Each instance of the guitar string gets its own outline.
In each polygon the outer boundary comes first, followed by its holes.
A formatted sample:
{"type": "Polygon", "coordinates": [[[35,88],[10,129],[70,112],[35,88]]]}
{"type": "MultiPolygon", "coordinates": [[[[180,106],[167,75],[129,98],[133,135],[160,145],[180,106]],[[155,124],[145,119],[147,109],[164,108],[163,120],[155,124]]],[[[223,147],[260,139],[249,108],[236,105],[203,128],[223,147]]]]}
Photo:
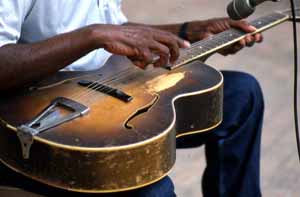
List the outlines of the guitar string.
{"type": "MultiPolygon", "coordinates": [[[[111,82],[118,82],[124,79],[124,78],[132,76],[136,74],[135,72],[129,72],[124,74],[118,78],[113,79],[107,82],[110,82],[108,83],[106,82],[105,84],[101,83],[101,85],[109,86],[113,83],[111,82]]],[[[101,91],[105,89],[104,87],[100,86],[101,87],[97,87],[93,90],[86,94],[82,95],[79,99],[83,101],[84,101],[85,98],[82,97],[89,97],[91,98],[94,93],[94,95],[98,95],[100,94],[95,92],[97,91],[101,91]]],[[[150,71],[148,71],[148,73],[149,75],[154,74],[156,73],[154,72],[158,72],[158,69],[154,68],[150,71]]],[[[108,94],[113,91],[115,90],[111,90],[105,93],[108,94]]],[[[132,69],[131,67],[130,71],[132,69]]],[[[119,86],[114,86],[117,87],[119,86]]],[[[135,68],[134,66],[133,68],[135,68]]]]}
{"type": "MultiPolygon", "coordinates": [[[[117,78],[111,81],[112,82],[117,82],[124,78],[125,77],[130,76],[132,74],[136,74],[134,73],[130,73],[128,74],[127,74],[123,76],[121,77],[123,78],[117,78]]],[[[91,99],[93,98],[92,95],[93,94],[97,96],[98,95],[100,95],[94,91],[90,92],[90,94],[85,95],[83,95],[91,99]]],[[[192,47],[184,51],[184,53],[185,51],[188,57],[192,51],[194,47],[193,45],[192,47]]],[[[99,88],[95,88],[94,90],[100,90],[100,91],[104,89],[100,86],[99,88]]],[[[211,40],[206,40],[208,41],[202,41],[202,44],[205,44],[207,42],[211,42],[211,40]]],[[[156,71],[156,69],[154,69],[148,73],[153,74],[154,71],[156,71]]],[[[111,91],[115,91],[113,90],[109,91],[108,90],[107,94],[111,92],[111,91]]],[[[222,43],[226,43],[228,41],[226,40],[222,43]]],[[[202,50],[200,54],[203,52],[202,50]]],[[[91,103],[93,102],[88,102],[91,103]]],[[[209,47],[208,49],[210,49],[209,47]]]]}
{"type": "MultiPolygon", "coordinates": [[[[208,46],[209,50],[210,48],[212,49],[219,45],[221,40],[221,44],[231,40],[227,40],[229,32],[231,34],[235,33],[235,36],[243,36],[243,34],[241,34],[238,32],[234,32],[234,29],[230,30],[232,31],[227,31],[222,35],[223,34],[219,34],[213,38],[208,39],[204,41],[198,42],[200,43],[196,43],[187,51],[192,53],[187,53],[187,57],[188,56],[191,54],[193,54],[193,49],[199,45],[208,46]],[[222,38],[226,36],[226,39],[222,38]],[[213,45],[208,45],[211,44],[213,45]]],[[[100,90],[101,92],[101,88],[103,90],[108,87],[104,87],[100,86],[100,89],[97,84],[95,87],[96,87],[95,90],[100,90]]],[[[262,18],[258,20],[261,22],[265,20],[265,18],[262,18]]],[[[200,50],[195,51],[198,53],[199,51],[200,50]]],[[[114,80],[112,81],[117,81],[118,79],[114,80]]],[[[107,93],[114,91],[112,90],[107,93]]],[[[267,20],[267,22],[269,22],[271,21],[267,20]]],[[[267,18],[267,19],[271,18],[272,17],[267,18]]],[[[124,76],[125,78],[125,75],[124,76]]],[[[93,90],[92,91],[93,93],[93,90]]]]}
{"type": "MultiPolygon", "coordinates": [[[[89,94],[90,95],[84,95],[89,98],[89,100],[85,99],[88,101],[89,104],[95,103],[93,102],[97,100],[102,96],[107,96],[105,95],[99,94],[94,91],[89,94]],[[91,96],[94,94],[96,96],[91,96]]],[[[192,54],[194,49],[195,49],[195,45],[193,44],[191,48],[185,50],[184,52],[185,52],[187,57],[190,56],[191,52],[192,54]]],[[[207,43],[209,43],[213,40],[207,39],[209,40],[202,40],[200,44],[204,45],[202,46],[207,46],[207,43]]],[[[210,47],[207,47],[207,51],[213,49],[214,48],[219,45],[220,45],[220,42],[214,43],[216,46],[210,45],[210,47]]],[[[121,77],[123,78],[118,78],[114,80],[110,81],[113,82],[117,82],[121,80],[128,75],[125,75],[121,77]]],[[[222,43],[225,43],[230,41],[231,40],[223,39],[222,38],[222,43]]],[[[100,90],[101,92],[101,88],[103,91],[103,88],[101,87],[97,88],[94,89],[96,90],[100,90]]],[[[157,71],[154,68],[152,72],[148,72],[151,74],[153,74],[153,71],[157,71]]],[[[227,38],[228,37],[227,34],[222,35],[227,38]]],[[[206,52],[206,51],[201,51],[200,54],[201,56],[201,53],[206,52]]],[[[111,92],[112,90],[110,91],[108,91],[107,94],[111,92]]],[[[199,53],[199,50],[198,50],[195,52],[199,53]]],[[[132,73],[129,73],[129,77],[131,75],[132,73]]],[[[119,87],[117,86],[116,86],[114,87],[119,87]]]]}
{"type": "MultiPolygon", "coordinates": [[[[237,32],[233,32],[234,29],[230,30],[232,31],[226,31],[223,35],[218,34],[218,36],[216,36],[212,39],[203,40],[198,43],[196,43],[190,48],[189,48],[187,52],[194,52],[192,51],[196,46],[201,44],[202,45],[213,43],[214,45],[209,45],[209,47],[207,47],[212,49],[219,45],[220,45],[220,42],[218,41],[221,41],[221,44],[224,43],[231,41],[229,40],[228,39],[228,33],[235,33],[237,32]],[[226,39],[222,38],[225,37],[226,37],[226,39]],[[217,42],[213,42],[216,41],[217,39],[217,42]],[[215,44],[216,46],[214,46],[215,44]]],[[[101,88],[103,90],[108,87],[101,87],[103,86],[97,87],[97,84],[96,87],[94,90],[100,90],[101,92],[101,88]]],[[[116,80],[111,80],[113,81],[117,81],[121,79],[119,78],[114,79],[116,80]]],[[[262,18],[258,20],[262,21],[266,20],[262,18]]],[[[120,76],[123,78],[129,75],[127,75],[127,74],[123,76],[120,76]]],[[[244,36],[242,35],[244,34],[237,35],[240,37],[244,36]]],[[[109,93],[115,90],[111,90],[106,93],[109,93]]],[[[187,56],[191,54],[192,53],[187,53],[187,56]]],[[[93,89],[91,92],[92,93],[94,93],[93,89]]],[[[268,19],[267,22],[270,22],[268,19]]],[[[199,52],[199,49],[198,51],[195,52],[199,52]]],[[[88,96],[88,95],[89,94],[85,95],[88,96]]],[[[97,95],[99,94],[94,94],[97,95]]],[[[244,35],[246,35],[245,33],[244,35]]],[[[90,93],[89,95],[91,95],[90,93]]]]}
{"type": "MultiPolygon", "coordinates": [[[[86,94],[88,94],[90,92],[94,92],[93,89],[96,90],[100,90],[99,91],[103,90],[101,88],[99,89],[98,86],[100,82],[103,85],[107,85],[102,83],[104,83],[109,82],[110,79],[108,79],[108,81],[107,81],[103,80],[102,82],[100,78],[99,80],[97,80],[91,84],[87,87],[85,88],[89,89],[88,91],[84,91],[80,94],[79,95],[81,96],[78,96],[74,99],[78,99],[82,97],[82,96],[86,96],[86,94]],[[95,88],[97,89],[94,89],[95,88]]],[[[121,76],[119,72],[118,75],[120,75],[120,77],[127,77],[127,73],[125,72],[126,73],[122,73],[126,75],[122,76],[121,76]]],[[[129,69],[124,70],[129,72],[130,69],[131,71],[130,67],[129,69]]],[[[116,78],[116,76],[113,76],[111,79],[112,79],[116,78]]]]}
{"type": "MultiPolygon", "coordinates": [[[[97,87],[97,83],[101,83],[105,81],[99,81],[102,79],[98,80],[97,79],[96,83],[93,83],[91,84],[87,87],[86,88],[90,89],[94,87],[97,87]]],[[[188,49],[192,49],[189,51],[193,51],[191,50],[197,46],[197,43],[194,43],[191,48],[188,49]]],[[[205,44],[206,41],[204,40],[200,43],[198,44],[205,44]]],[[[207,40],[207,42],[211,42],[213,40],[207,40]]],[[[190,53],[187,53],[188,56],[190,53]]],[[[206,46],[207,49],[211,49],[209,48],[207,48],[206,46]]],[[[117,76],[112,77],[114,78],[117,76]]],[[[205,48],[205,46],[203,46],[204,48],[205,48]]],[[[128,68],[127,71],[129,70],[128,68]]],[[[118,74],[120,74],[119,72],[118,74]]]]}
{"type": "Polygon", "coordinates": [[[129,70],[131,69],[129,68],[127,68],[117,73],[113,77],[111,76],[107,77],[103,79],[101,78],[92,82],[91,84],[85,87],[82,87],[89,90],[80,91],[78,94],[78,92],[70,96],[72,97],[69,97],[75,100],[78,99],[86,93],[87,93],[94,90],[97,86],[97,84],[101,83],[105,83],[110,81],[112,79],[124,73],[129,70]]]}
{"type": "MultiPolygon", "coordinates": [[[[216,46],[223,45],[221,44],[226,44],[226,42],[229,42],[235,38],[233,36],[236,36],[236,38],[242,37],[248,34],[241,32],[238,30],[232,28],[232,29],[222,32],[216,35],[201,41],[194,43],[192,48],[191,49],[192,53],[193,51],[193,49],[203,49],[210,50],[216,48],[216,46]],[[230,40],[227,38],[231,37],[232,39],[230,40]],[[230,34],[231,36],[229,36],[230,34]],[[215,42],[216,41],[218,42],[215,42]]],[[[266,19],[262,18],[257,20],[261,21],[263,21],[266,19]]],[[[202,52],[207,52],[204,50],[202,50],[202,52]]],[[[267,21],[265,22],[269,22],[271,21],[267,21]]],[[[195,51],[198,52],[199,50],[195,51]]],[[[255,22],[254,20],[253,22],[255,22]]]]}
{"type": "MultiPolygon", "coordinates": [[[[223,37],[227,38],[229,37],[228,34],[233,33],[238,33],[240,32],[235,32],[240,30],[237,30],[233,28],[231,29],[230,29],[226,31],[220,33],[204,40],[200,41],[196,43],[195,44],[194,42],[195,46],[199,46],[200,45],[204,42],[210,42],[214,39],[212,38],[218,38],[223,37]]],[[[265,23],[269,23],[273,21],[273,20],[278,20],[277,18],[272,19],[273,17],[271,16],[266,16],[268,17],[264,17],[251,22],[250,24],[256,25],[254,23],[258,21],[265,22],[265,23]],[[269,20],[270,17],[272,20],[272,21],[270,21],[269,20]]],[[[240,33],[242,33],[238,36],[243,36],[248,34],[243,34],[241,31],[240,33]]],[[[227,39],[226,41],[228,41],[227,39]]]]}
{"type": "MultiPolygon", "coordinates": [[[[104,90],[109,88],[110,89],[109,87],[112,82],[117,81],[124,78],[129,75],[133,73],[131,72],[126,72],[121,75],[120,73],[120,78],[116,77],[116,76],[109,78],[105,81],[101,81],[101,79],[97,80],[94,83],[93,81],[94,86],[93,88],[88,90],[89,91],[85,91],[85,94],[79,97],[75,99],[80,100],[84,101],[84,97],[89,97],[94,94],[96,95],[100,93],[98,92],[104,91],[104,90]]],[[[134,67],[132,67],[132,68],[125,69],[128,70],[133,71],[131,70],[136,68],[134,67]]],[[[109,92],[105,92],[105,93],[109,93],[112,91],[107,91],[109,92]]]]}
{"type": "MultiPolygon", "coordinates": [[[[190,55],[192,54],[193,56],[193,51],[196,47],[200,45],[205,45],[201,47],[209,46],[205,48],[207,48],[210,50],[215,48],[219,45],[228,42],[232,41],[230,40],[228,40],[228,36],[229,32],[231,34],[238,33],[233,31],[236,29],[232,29],[227,31],[226,31],[219,34],[211,38],[194,43],[190,48],[186,50],[187,53],[185,57],[190,55]],[[210,44],[212,44],[213,45],[208,45],[210,44]],[[221,44],[220,42],[221,40],[221,44]]],[[[98,82],[96,83],[94,83],[89,87],[90,91],[87,91],[92,93],[96,92],[94,90],[100,91],[106,89],[104,88],[108,88],[102,86],[98,87],[101,79],[96,81],[98,82]]],[[[278,20],[278,17],[274,18],[273,16],[269,16],[262,18],[258,19],[259,21],[264,22],[270,23],[270,17],[272,21],[273,20],[275,19],[278,20]]],[[[112,80],[113,81],[117,81],[128,76],[129,75],[125,72],[130,70],[132,69],[126,69],[124,74],[123,77],[121,73],[117,74],[120,75],[120,78],[112,77],[114,78],[116,79],[112,80]]],[[[242,31],[240,35],[239,36],[239,31],[237,36],[242,37],[246,35],[248,34],[242,34],[242,31]]],[[[82,96],[87,96],[91,95],[86,92],[86,95],[82,94],[82,96]]],[[[109,93],[115,90],[110,90],[112,91],[106,92],[109,93]]],[[[195,51],[198,53],[199,51],[200,50],[195,51]]],[[[199,55],[201,55],[202,51],[201,51],[199,55]]],[[[253,20],[252,24],[254,22],[253,20]]]]}
{"type": "MultiPolygon", "coordinates": [[[[235,29],[232,29],[225,31],[214,36],[208,39],[200,41],[201,42],[195,43],[194,48],[196,47],[202,49],[202,48],[211,50],[215,48],[220,44],[219,39],[221,42],[221,44],[226,44],[224,43],[229,42],[234,39],[234,37],[235,35],[237,40],[237,38],[241,38],[247,35],[240,31],[235,29]],[[215,46],[214,46],[207,44],[207,42],[211,44],[212,43],[214,43],[215,46]],[[229,40],[228,38],[231,33],[231,38],[233,38],[233,39],[229,40]]],[[[263,17],[252,22],[251,24],[255,26],[263,24],[262,25],[261,27],[258,27],[259,29],[269,23],[274,22],[284,17],[281,14],[280,17],[272,15],[270,15],[266,17],[263,17]],[[257,24],[260,22],[262,24],[257,24]]],[[[183,61],[184,63],[185,59],[180,59],[179,62],[182,61],[183,61]]],[[[205,51],[206,50],[202,51],[205,52],[205,51]]]]}
{"type": "MultiPolygon", "coordinates": [[[[81,97],[81,96],[87,92],[92,91],[96,86],[97,88],[96,84],[100,82],[100,80],[103,80],[103,82],[109,81],[110,79],[110,77],[109,77],[102,79],[102,78],[97,80],[85,87],[81,87],[85,89],[84,91],[80,91],[75,94],[74,94],[70,97],[73,99],[77,99],[81,97]]],[[[121,73],[125,72],[124,71],[124,70],[120,72],[121,73]]],[[[127,70],[126,68],[125,70],[127,70]]],[[[118,73],[117,74],[118,76],[118,73]]]]}
{"type": "MultiPolygon", "coordinates": [[[[112,89],[106,92],[103,92],[106,94],[100,94],[96,91],[101,91],[104,89],[101,87],[98,88],[96,88],[95,91],[91,92],[90,94],[85,96],[85,98],[81,98],[81,100],[87,102],[87,104],[93,104],[94,102],[95,101],[102,97],[106,97],[107,95],[108,94],[116,90],[112,89]],[[95,96],[92,96],[93,95],[95,96]]],[[[110,83],[104,85],[111,86],[115,83],[115,84],[114,88],[121,88],[119,87],[123,84],[117,83],[116,82],[120,82],[120,79],[113,79],[115,80],[111,80],[110,83]]],[[[151,75],[152,74],[157,74],[155,73],[160,72],[162,71],[155,68],[147,73],[143,73],[145,74],[151,75]]],[[[134,72],[127,73],[126,77],[131,77],[138,73],[135,72],[134,72]]],[[[124,78],[124,77],[125,76],[121,77],[124,78]]],[[[140,72],[142,73],[144,72],[140,72]]]]}
{"type": "MultiPolygon", "coordinates": [[[[190,48],[185,51],[182,52],[187,54],[184,55],[186,56],[189,56],[193,50],[196,46],[194,43],[191,48],[190,48]]],[[[89,88],[92,88],[95,90],[102,90],[101,88],[103,87],[100,87],[99,89],[98,85],[100,85],[96,83],[92,84],[94,85],[94,87],[93,86],[89,86],[89,88]],[[95,89],[94,88],[95,87],[95,89]]],[[[205,47],[206,42],[210,42],[213,40],[205,40],[207,41],[202,41],[201,44],[205,45],[202,47],[206,48],[205,47]]],[[[122,73],[126,75],[122,75],[119,77],[126,77],[128,76],[127,73],[122,73]]],[[[115,81],[123,78],[119,78],[117,79],[112,80],[115,81]]],[[[207,46],[207,50],[210,50],[211,48],[212,47],[208,48],[207,46]]],[[[95,81],[99,83],[100,83],[100,80],[95,81]]],[[[200,55],[202,52],[206,52],[205,51],[201,51],[200,55]]],[[[115,75],[113,78],[117,78],[115,75]]],[[[89,92],[94,92],[93,90],[89,92]]],[[[102,85],[106,85],[108,84],[104,84],[102,85]]],[[[196,51],[199,52],[199,51],[200,50],[196,51]]],[[[108,82],[110,81],[105,81],[108,82]]]]}

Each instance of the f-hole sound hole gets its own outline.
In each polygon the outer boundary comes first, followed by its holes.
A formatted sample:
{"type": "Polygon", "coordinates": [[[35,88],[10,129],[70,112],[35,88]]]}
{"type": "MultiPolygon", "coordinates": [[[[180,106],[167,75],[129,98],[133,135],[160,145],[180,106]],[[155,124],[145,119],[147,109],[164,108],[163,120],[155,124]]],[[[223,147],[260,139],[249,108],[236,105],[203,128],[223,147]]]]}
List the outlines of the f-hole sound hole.
{"type": "Polygon", "coordinates": [[[159,97],[157,94],[154,99],[153,99],[151,103],[150,103],[146,106],[140,109],[127,120],[125,124],[124,123],[125,128],[129,129],[133,129],[135,127],[129,123],[132,120],[138,116],[147,112],[156,104],[159,98],[159,97]]]}

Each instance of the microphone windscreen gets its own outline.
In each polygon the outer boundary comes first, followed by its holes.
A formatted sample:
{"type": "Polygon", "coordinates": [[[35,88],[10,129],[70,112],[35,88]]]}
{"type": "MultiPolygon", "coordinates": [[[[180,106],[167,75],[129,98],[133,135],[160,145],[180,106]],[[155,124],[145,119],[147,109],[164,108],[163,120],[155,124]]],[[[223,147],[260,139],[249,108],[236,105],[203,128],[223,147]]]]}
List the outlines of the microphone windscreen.
{"type": "Polygon", "coordinates": [[[249,0],[233,0],[227,7],[227,12],[230,18],[234,20],[240,20],[246,18],[252,14],[255,10],[256,9],[252,6],[251,5],[249,0]]]}

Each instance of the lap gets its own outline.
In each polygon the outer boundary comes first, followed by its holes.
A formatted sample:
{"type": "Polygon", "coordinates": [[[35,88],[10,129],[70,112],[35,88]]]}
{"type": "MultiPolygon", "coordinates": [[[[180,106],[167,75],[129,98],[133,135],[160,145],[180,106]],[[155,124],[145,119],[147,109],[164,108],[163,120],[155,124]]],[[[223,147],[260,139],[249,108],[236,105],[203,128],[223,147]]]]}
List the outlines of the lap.
{"type": "MultiPolygon", "coordinates": [[[[0,163],[0,173],[1,177],[0,180],[0,196],[2,194],[14,196],[27,196],[31,197],[42,196],[62,196],[67,195],[65,196],[80,197],[84,194],[81,193],[77,193],[59,189],[48,186],[25,177],[7,168],[7,167],[0,163]]],[[[83,195],[89,197],[133,197],[131,196],[140,197],[173,197],[175,196],[173,183],[168,176],[155,183],[148,186],[143,187],[139,189],[123,192],[107,194],[85,194],[83,195]]]]}

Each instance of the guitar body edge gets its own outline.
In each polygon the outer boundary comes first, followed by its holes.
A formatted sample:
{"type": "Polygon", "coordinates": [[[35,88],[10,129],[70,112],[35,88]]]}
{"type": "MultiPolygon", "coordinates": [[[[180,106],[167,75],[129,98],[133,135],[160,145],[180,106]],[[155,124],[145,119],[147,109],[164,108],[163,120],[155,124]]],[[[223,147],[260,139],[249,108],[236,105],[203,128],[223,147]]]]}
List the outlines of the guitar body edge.
{"type": "Polygon", "coordinates": [[[40,158],[37,160],[23,160],[19,141],[15,133],[7,129],[1,128],[2,132],[0,151],[1,162],[11,169],[26,176],[27,177],[51,186],[72,191],[87,193],[104,193],[117,192],[135,189],[151,184],[161,179],[167,175],[175,163],[176,151],[175,129],[170,130],[164,135],[155,141],[145,142],[137,146],[132,146],[129,148],[108,151],[102,148],[97,151],[83,151],[68,149],[35,141],[31,149],[31,158],[40,158]]]}
{"type": "MultiPolygon", "coordinates": [[[[125,191],[142,187],[158,181],[167,175],[174,165],[176,157],[176,137],[207,131],[219,125],[222,119],[223,91],[223,78],[220,72],[199,62],[195,62],[158,78],[159,82],[171,80],[175,76],[184,76],[175,85],[161,91],[156,92],[159,98],[148,111],[133,118],[128,123],[135,128],[124,132],[135,134],[141,139],[138,143],[116,146],[91,147],[66,145],[46,140],[47,134],[51,134],[52,130],[40,136],[35,136],[30,151],[30,159],[24,159],[22,155],[22,149],[16,133],[0,124],[1,133],[0,138],[0,161],[13,170],[30,178],[51,186],[77,192],[88,193],[107,193],[125,191]],[[148,133],[154,136],[142,139],[148,133]]],[[[156,79],[150,86],[150,90],[162,88],[156,79]]],[[[56,132],[58,137],[70,134],[63,132],[56,132]]],[[[87,129],[86,133],[93,133],[87,129]]],[[[72,128],[68,132],[73,133],[72,128]]],[[[94,141],[96,139],[88,138],[94,141]]]]}

